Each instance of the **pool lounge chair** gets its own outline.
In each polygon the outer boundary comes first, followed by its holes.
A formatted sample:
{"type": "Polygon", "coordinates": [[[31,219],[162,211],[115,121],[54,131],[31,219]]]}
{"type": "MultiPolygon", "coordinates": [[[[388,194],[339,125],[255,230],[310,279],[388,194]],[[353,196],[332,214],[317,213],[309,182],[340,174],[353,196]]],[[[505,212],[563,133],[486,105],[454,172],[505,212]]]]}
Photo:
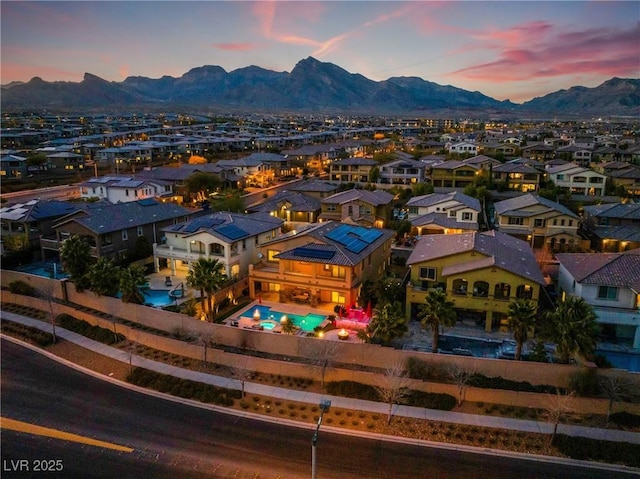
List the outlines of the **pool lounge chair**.
{"type": "Polygon", "coordinates": [[[170,276],[166,276],[165,281],[165,286],[169,286],[168,287],[172,286],[172,281],[170,276]]]}

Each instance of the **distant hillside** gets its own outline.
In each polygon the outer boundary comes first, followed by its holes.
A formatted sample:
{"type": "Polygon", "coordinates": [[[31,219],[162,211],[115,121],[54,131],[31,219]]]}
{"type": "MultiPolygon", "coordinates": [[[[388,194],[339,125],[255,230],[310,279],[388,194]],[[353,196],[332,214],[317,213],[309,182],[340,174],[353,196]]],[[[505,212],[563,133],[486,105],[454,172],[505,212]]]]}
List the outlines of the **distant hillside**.
{"type": "Polygon", "coordinates": [[[485,95],[450,86],[444,86],[415,77],[394,77],[377,82],[358,74],[353,74],[334,64],[322,62],[310,57],[297,63],[291,72],[277,72],[254,66],[242,68],[229,72],[218,66],[205,66],[194,68],[178,78],[166,76],[156,79],[144,77],[130,77],[121,82],[109,82],[88,73],[81,82],[46,82],[37,77],[26,83],[15,82],[2,87],[1,103],[4,111],[21,110],[66,110],[83,111],[97,109],[162,109],[182,107],[205,111],[211,109],[282,112],[409,114],[434,114],[445,112],[478,112],[494,114],[514,114],[533,113],[548,114],[633,115],[638,113],[640,102],[639,80],[612,79],[596,88],[575,87],[532,100],[522,105],[517,105],[507,101],[499,101],[485,95]]]}

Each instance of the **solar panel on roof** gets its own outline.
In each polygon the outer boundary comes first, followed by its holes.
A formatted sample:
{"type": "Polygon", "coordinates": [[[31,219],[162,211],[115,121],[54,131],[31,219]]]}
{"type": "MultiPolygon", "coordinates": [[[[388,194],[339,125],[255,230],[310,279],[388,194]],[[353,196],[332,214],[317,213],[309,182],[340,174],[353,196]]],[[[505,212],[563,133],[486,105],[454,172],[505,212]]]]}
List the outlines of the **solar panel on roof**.
{"type": "Polygon", "coordinates": [[[157,204],[157,202],[152,198],[147,198],[145,199],[139,200],[138,203],[139,204],[143,206],[149,206],[157,204]]]}
{"type": "Polygon", "coordinates": [[[344,226],[346,226],[347,225],[342,225],[337,228],[333,230],[326,234],[326,237],[333,240],[338,242],[343,243],[344,239],[345,238],[343,238],[346,232],[344,226]]]}
{"type": "Polygon", "coordinates": [[[334,256],[335,252],[328,250],[322,250],[310,248],[302,247],[298,247],[293,250],[295,255],[313,259],[328,260],[334,256]]]}
{"type": "Polygon", "coordinates": [[[376,240],[382,236],[382,232],[374,229],[370,230],[366,230],[363,234],[360,235],[360,239],[365,242],[369,244],[371,244],[376,241],[376,240]]]}
{"type": "Polygon", "coordinates": [[[234,241],[248,235],[248,233],[236,226],[237,225],[230,224],[222,226],[216,230],[219,234],[224,235],[234,241]]]}
{"type": "Polygon", "coordinates": [[[346,249],[354,253],[359,253],[368,246],[367,243],[364,242],[357,238],[354,238],[344,245],[346,249]]]}

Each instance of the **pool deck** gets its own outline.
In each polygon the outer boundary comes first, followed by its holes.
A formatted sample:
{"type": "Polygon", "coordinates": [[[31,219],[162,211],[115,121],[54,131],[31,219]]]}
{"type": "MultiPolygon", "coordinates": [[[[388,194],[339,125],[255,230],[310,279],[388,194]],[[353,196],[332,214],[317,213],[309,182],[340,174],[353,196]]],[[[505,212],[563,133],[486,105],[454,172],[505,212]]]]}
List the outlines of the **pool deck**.
{"type": "MultiPolygon", "coordinates": [[[[274,333],[278,334],[282,333],[281,326],[277,324],[272,330],[265,329],[261,330],[259,326],[259,321],[246,317],[241,317],[245,313],[252,317],[252,311],[260,305],[278,310],[286,309],[286,313],[304,316],[311,314],[326,316],[330,314],[327,310],[319,309],[315,309],[291,303],[281,303],[262,300],[263,301],[254,301],[244,309],[236,313],[232,317],[225,319],[225,324],[236,327],[255,330],[267,333],[274,333]]],[[[363,342],[357,338],[357,333],[356,324],[362,325],[360,330],[367,324],[348,321],[343,319],[343,324],[339,324],[339,328],[343,327],[349,334],[348,338],[341,341],[346,342],[363,342]],[[350,328],[348,323],[353,323],[350,328]]],[[[330,340],[340,340],[338,336],[340,329],[334,329],[329,331],[325,332],[324,338],[330,340]]],[[[329,324],[329,320],[325,320],[319,325],[324,327],[329,324]]],[[[301,330],[296,334],[306,336],[307,332],[301,330]]],[[[261,318],[261,320],[268,320],[271,318],[261,318]]],[[[278,324],[279,317],[275,319],[278,324]]]]}

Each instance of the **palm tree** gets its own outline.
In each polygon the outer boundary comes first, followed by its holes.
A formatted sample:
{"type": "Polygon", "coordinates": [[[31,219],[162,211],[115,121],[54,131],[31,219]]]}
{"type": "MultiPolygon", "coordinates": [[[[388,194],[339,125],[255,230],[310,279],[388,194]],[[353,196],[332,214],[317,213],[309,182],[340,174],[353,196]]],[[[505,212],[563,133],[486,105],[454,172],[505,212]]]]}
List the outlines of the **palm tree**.
{"type": "Polygon", "coordinates": [[[200,258],[194,263],[192,268],[189,272],[187,278],[187,285],[194,288],[200,289],[202,311],[205,312],[205,295],[206,293],[209,316],[209,319],[213,320],[213,302],[215,293],[226,281],[227,277],[224,271],[225,265],[216,259],[200,258]]]}
{"type": "Polygon", "coordinates": [[[439,329],[441,324],[444,326],[451,326],[455,325],[457,315],[454,309],[455,302],[447,300],[445,291],[438,290],[429,290],[425,298],[425,304],[419,306],[418,318],[420,319],[423,327],[430,327],[433,335],[432,346],[432,352],[437,352],[439,336],[439,329]]]}
{"type": "Polygon", "coordinates": [[[118,293],[119,283],[120,268],[114,264],[111,260],[104,258],[100,258],[95,264],[90,267],[87,273],[88,288],[98,295],[114,296],[118,293]]]}
{"type": "Polygon", "coordinates": [[[393,339],[404,336],[408,330],[407,322],[404,314],[402,310],[402,304],[398,302],[392,303],[385,303],[382,307],[374,309],[374,315],[368,327],[370,338],[375,341],[379,341],[383,345],[389,345],[393,339]]]}
{"type": "Polygon", "coordinates": [[[513,332],[513,336],[516,343],[515,360],[520,360],[524,343],[527,339],[529,331],[535,326],[536,319],[537,307],[532,301],[525,299],[517,298],[509,304],[509,318],[508,322],[509,326],[513,332]]]}
{"type": "Polygon", "coordinates": [[[60,249],[60,259],[63,266],[69,275],[70,282],[73,282],[78,291],[82,291],[87,285],[86,273],[92,262],[92,258],[90,252],[90,245],[82,236],[74,235],[62,242],[60,249]]]}
{"type": "Polygon", "coordinates": [[[560,363],[568,363],[573,355],[578,354],[588,358],[592,356],[596,345],[598,329],[597,316],[591,306],[582,298],[569,296],[563,301],[559,302],[554,310],[545,313],[546,329],[542,332],[548,339],[556,343],[558,359],[560,363]]]}
{"type": "Polygon", "coordinates": [[[122,294],[121,298],[123,302],[127,303],[144,304],[144,290],[148,288],[148,283],[144,273],[144,268],[137,266],[130,266],[121,271],[119,284],[121,293],[122,294]]]}

